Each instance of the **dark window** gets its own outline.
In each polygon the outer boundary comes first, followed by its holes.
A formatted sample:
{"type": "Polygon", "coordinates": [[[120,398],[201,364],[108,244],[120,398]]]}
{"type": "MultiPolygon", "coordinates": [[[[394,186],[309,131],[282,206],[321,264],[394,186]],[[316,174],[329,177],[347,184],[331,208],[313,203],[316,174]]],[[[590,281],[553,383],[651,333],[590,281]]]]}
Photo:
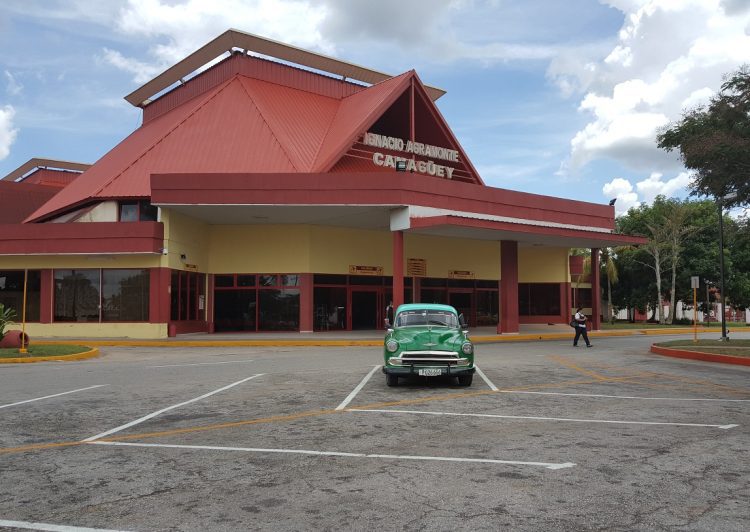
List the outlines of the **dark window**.
{"type": "MultiPolygon", "coordinates": [[[[23,303],[24,279],[24,271],[0,271],[0,301],[6,308],[12,308],[16,313],[16,322],[22,321],[23,303]]],[[[41,272],[37,270],[29,270],[28,273],[26,292],[26,321],[33,322],[37,322],[40,320],[41,282],[41,272]]]]}
{"type": "Polygon", "coordinates": [[[518,287],[519,293],[519,315],[524,316],[559,316],[561,312],[560,309],[560,285],[557,283],[519,283],[518,287]]]}
{"type": "Polygon", "coordinates": [[[360,276],[350,275],[349,278],[349,284],[354,285],[364,285],[368,286],[377,285],[383,285],[383,277],[377,276],[360,276]]]}
{"type": "Polygon", "coordinates": [[[499,317],[498,309],[499,307],[499,292],[496,290],[478,290],[476,293],[476,326],[490,326],[497,325],[499,317]]]}
{"type": "Polygon", "coordinates": [[[300,292],[298,289],[266,289],[264,290],[259,290],[259,330],[273,331],[277,330],[282,331],[290,331],[299,330],[299,314],[300,292]]]}
{"type": "Polygon", "coordinates": [[[140,201],[121,201],[119,204],[119,220],[122,222],[149,221],[156,221],[158,216],[158,208],[154,206],[147,200],[142,200],[140,201]]]}
{"type": "Polygon", "coordinates": [[[347,284],[347,275],[335,275],[319,274],[315,274],[314,277],[314,284],[345,285],[347,284]]]}
{"type": "Polygon", "coordinates": [[[54,275],[55,292],[54,305],[54,320],[62,322],[98,322],[100,317],[99,307],[100,303],[100,269],[85,269],[83,270],[55,270],[54,275]]]}
{"type": "Polygon", "coordinates": [[[120,202],[120,206],[119,219],[122,222],[133,222],[138,221],[138,202],[120,202]]]}
{"type": "MultiPolygon", "coordinates": [[[[431,278],[423,278],[421,282],[422,287],[445,287],[447,279],[431,278]]],[[[424,302],[426,301],[421,301],[424,302]]]]}
{"type": "Polygon", "coordinates": [[[498,281],[490,280],[477,280],[476,283],[476,287],[479,288],[492,288],[497,289],[498,287],[498,281]]]}
{"type": "Polygon", "coordinates": [[[457,279],[448,279],[448,287],[461,288],[473,288],[475,284],[475,280],[457,279]]]}
{"type": "Polygon", "coordinates": [[[205,320],[205,274],[202,273],[174,270],[171,276],[171,321],[192,320],[205,320]]]}
{"type": "Polygon", "coordinates": [[[215,287],[234,287],[234,275],[215,275],[215,287]]]}
{"type": "Polygon", "coordinates": [[[299,286],[299,275],[280,275],[280,286],[299,286]]]}
{"type": "Polygon", "coordinates": [[[255,275],[237,275],[237,287],[254,287],[256,283],[255,275]]]}
{"type": "Polygon", "coordinates": [[[446,289],[438,289],[422,288],[421,293],[420,303],[448,304],[448,297],[446,289]]]}
{"type": "Polygon", "coordinates": [[[149,321],[149,295],[150,277],[149,270],[112,270],[104,269],[102,273],[102,321],[149,321]]]}
{"type": "Polygon", "coordinates": [[[346,313],[347,289],[342,287],[316,287],[314,290],[313,303],[315,311],[315,315],[314,330],[341,330],[346,329],[346,313]]]}
{"type": "Polygon", "coordinates": [[[258,276],[258,286],[277,286],[277,275],[262,275],[258,276]]]}
{"type": "Polygon", "coordinates": [[[573,288],[573,298],[574,306],[579,306],[585,308],[591,308],[592,300],[591,296],[592,292],[591,288],[573,288]]]}
{"type": "Polygon", "coordinates": [[[256,300],[257,294],[256,290],[220,290],[215,292],[215,329],[217,332],[238,331],[256,331],[256,300]]]}

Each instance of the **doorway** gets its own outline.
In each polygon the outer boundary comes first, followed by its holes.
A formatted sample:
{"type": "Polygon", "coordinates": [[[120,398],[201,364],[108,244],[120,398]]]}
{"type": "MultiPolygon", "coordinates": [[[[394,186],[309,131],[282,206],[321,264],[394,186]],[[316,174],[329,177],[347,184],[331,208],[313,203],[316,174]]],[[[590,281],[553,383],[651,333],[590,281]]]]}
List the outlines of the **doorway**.
{"type": "Polygon", "coordinates": [[[472,290],[464,291],[457,291],[449,290],[448,297],[448,304],[456,308],[457,312],[464,315],[464,317],[469,324],[473,324],[473,299],[474,295],[472,290]]]}
{"type": "Polygon", "coordinates": [[[378,290],[371,290],[351,289],[351,302],[350,306],[351,312],[351,330],[372,330],[380,328],[378,324],[379,309],[378,302],[378,290]]]}

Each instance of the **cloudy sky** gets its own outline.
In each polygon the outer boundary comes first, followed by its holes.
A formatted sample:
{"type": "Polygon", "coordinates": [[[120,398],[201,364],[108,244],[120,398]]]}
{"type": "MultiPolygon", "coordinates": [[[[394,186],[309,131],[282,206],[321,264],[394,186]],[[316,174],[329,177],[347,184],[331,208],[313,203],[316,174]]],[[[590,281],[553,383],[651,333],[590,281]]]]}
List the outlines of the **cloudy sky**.
{"type": "Polygon", "coordinates": [[[684,198],[689,177],[676,156],[655,148],[656,130],[680,117],[681,110],[705,103],[721,84],[722,75],[750,62],[750,0],[383,0],[3,0],[0,4],[0,177],[34,156],[93,163],[140,124],[140,112],[121,98],[230,27],[275,39],[394,74],[415,68],[424,82],[449,91],[437,104],[487,185],[601,203],[617,197],[617,213],[662,194],[684,198]]]}

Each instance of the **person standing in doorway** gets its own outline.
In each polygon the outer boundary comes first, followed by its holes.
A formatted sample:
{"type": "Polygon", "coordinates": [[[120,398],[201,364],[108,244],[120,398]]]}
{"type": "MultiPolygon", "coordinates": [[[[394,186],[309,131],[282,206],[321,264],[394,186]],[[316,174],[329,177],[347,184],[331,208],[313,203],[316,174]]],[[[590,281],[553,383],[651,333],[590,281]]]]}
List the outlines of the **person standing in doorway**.
{"type": "Polygon", "coordinates": [[[582,336],[585,342],[587,347],[593,347],[589,340],[587,333],[586,323],[587,319],[586,315],[582,312],[582,307],[578,307],[575,314],[574,319],[576,323],[576,330],[575,337],[573,342],[573,346],[577,346],[579,338],[582,336]]]}
{"type": "Polygon", "coordinates": [[[394,311],[393,304],[392,300],[387,304],[385,315],[387,323],[386,326],[391,328],[394,324],[394,311]]]}

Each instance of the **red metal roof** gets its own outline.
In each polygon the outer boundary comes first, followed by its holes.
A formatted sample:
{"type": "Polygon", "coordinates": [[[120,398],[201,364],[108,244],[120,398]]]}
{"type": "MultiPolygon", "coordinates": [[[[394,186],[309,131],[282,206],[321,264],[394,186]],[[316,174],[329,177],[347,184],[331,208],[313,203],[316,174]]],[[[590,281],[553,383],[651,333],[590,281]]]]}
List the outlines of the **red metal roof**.
{"type": "Polygon", "coordinates": [[[57,188],[58,189],[66,187],[68,185],[81,175],[81,172],[74,172],[63,170],[44,168],[38,168],[23,179],[24,183],[44,185],[57,188]]]}
{"type": "Polygon", "coordinates": [[[7,181],[0,180],[0,224],[15,224],[20,223],[28,216],[38,208],[48,201],[56,194],[60,191],[60,187],[53,187],[39,184],[7,181]]]}
{"type": "Polygon", "coordinates": [[[284,85],[282,76],[274,83],[227,70],[228,79],[142,125],[50,201],[34,212],[26,221],[41,221],[86,203],[103,199],[151,197],[150,176],[156,173],[304,173],[328,171],[408,87],[416,75],[411,71],[340,98],[284,85]]]}

